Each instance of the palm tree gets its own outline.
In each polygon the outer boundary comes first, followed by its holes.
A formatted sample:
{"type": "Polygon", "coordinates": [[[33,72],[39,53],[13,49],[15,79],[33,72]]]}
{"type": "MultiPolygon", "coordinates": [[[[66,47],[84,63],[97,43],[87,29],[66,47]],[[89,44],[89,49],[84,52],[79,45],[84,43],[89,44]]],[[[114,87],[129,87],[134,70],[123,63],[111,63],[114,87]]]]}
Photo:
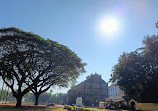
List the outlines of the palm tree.
{"type": "Polygon", "coordinates": [[[7,87],[5,84],[5,88],[2,98],[3,103],[5,103],[5,100],[7,87]]]}
{"type": "Polygon", "coordinates": [[[6,93],[6,96],[5,105],[7,100],[8,100],[9,96],[9,86],[6,93]]]}
{"type": "Polygon", "coordinates": [[[3,83],[0,95],[0,101],[2,101],[3,92],[4,84],[4,80],[3,83]]]}

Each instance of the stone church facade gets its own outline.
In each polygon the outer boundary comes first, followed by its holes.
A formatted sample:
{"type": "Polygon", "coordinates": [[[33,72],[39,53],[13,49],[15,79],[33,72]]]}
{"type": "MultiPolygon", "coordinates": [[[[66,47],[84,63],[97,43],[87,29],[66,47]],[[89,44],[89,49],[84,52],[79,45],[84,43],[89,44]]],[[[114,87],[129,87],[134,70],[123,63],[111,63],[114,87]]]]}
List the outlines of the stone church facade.
{"type": "Polygon", "coordinates": [[[76,102],[76,98],[78,97],[82,97],[83,101],[83,105],[88,106],[94,106],[92,105],[97,106],[100,100],[101,101],[105,101],[105,98],[108,98],[108,83],[107,83],[102,79],[100,75],[96,74],[92,74],[86,78],[86,80],[77,85],[72,89],[69,90],[67,94],[67,103],[70,104],[75,104],[76,102]]]}

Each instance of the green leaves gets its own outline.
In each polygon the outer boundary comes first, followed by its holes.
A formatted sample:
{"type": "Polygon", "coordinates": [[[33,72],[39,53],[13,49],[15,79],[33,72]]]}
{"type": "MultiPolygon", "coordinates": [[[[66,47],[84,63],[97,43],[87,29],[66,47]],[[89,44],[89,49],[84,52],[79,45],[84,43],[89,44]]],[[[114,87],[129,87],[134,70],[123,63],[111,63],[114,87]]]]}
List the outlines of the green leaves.
{"type": "Polygon", "coordinates": [[[46,91],[53,85],[58,85],[64,87],[71,85],[81,73],[84,73],[85,71],[84,67],[86,64],[82,62],[82,59],[78,57],[75,53],[66,46],[62,45],[57,42],[53,41],[49,39],[45,40],[43,38],[36,34],[34,34],[30,32],[26,32],[14,27],[9,27],[11,28],[6,28],[0,29],[0,44],[1,48],[2,56],[0,59],[0,70],[1,70],[0,74],[2,77],[4,81],[12,90],[13,94],[16,98],[24,96],[25,94],[31,90],[34,94],[38,96],[42,93],[46,91]],[[14,88],[16,82],[18,86],[18,89],[16,92],[14,88]],[[26,86],[28,87],[23,88],[21,87],[26,86]]]}
{"type": "Polygon", "coordinates": [[[118,64],[115,65],[113,69],[113,73],[111,79],[112,82],[116,82],[125,93],[128,96],[132,98],[134,96],[138,98],[135,98],[139,101],[144,102],[158,102],[158,97],[156,96],[156,92],[157,94],[158,92],[154,90],[158,88],[158,86],[154,85],[158,83],[157,79],[158,77],[158,52],[157,54],[158,48],[158,37],[156,36],[152,36],[150,37],[146,37],[143,41],[144,47],[140,48],[133,52],[127,53],[123,53],[120,57],[118,61],[118,64]]]}

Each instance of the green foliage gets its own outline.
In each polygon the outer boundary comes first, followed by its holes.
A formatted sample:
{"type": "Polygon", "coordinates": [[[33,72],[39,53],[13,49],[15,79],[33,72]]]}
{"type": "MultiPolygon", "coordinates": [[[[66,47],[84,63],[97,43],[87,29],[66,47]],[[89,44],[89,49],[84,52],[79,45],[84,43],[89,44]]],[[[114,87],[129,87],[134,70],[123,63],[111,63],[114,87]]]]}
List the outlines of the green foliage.
{"type": "Polygon", "coordinates": [[[144,47],[140,48],[133,52],[127,53],[123,53],[120,57],[118,61],[118,64],[115,65],[113,69],[113,74],[111,80],[112,82],[116,82],[129,98],[132,98],[142,102],[158,102],[158,95],[157,97],[158,90],[156,90],[158,87],[156,84],[158,84],[157,77],[158,79],[158,52],[157,54],[158,46],[158,38],[157,36],[153,36],[151,37],[146,37],[143,41],[144,47]]]}
{"type": "Polygon", "coordinates": [[[8,97],[8,92],[4,90],[2,90],[4,91],[0,90],[0,99],[5,98],[6,98],[7,95],[8,97]],[[5,96],[5,97],[4,98],[4,96],[5,96]]]}
{"type": "Polygon", "coordinates": [[[69,85],[73,84],[77,77],[81,74],[85,72],[84,66],[87,64],[83,63],[81,58],[80,58],[72,51],[67,47],[49,39],[45,40],[41,37],[36,34],[31,33],[29,32],[25,32],[19,29],[14,27],[9,27],[11,28],[6,28],[0,29],[0,43],[2,56],[0,59],[0,71],[1,69],[0,75],[1,75],[4,82],[11,88],[13,95],[17,100],[17,105],[20,106],[20,102],[23,96],[31,90],[34,94],[36,98],[36,103],[38,102],[38,98],[40,94],[45,92],[46,91],[53,85],[57,85],[62,87],[66,87],[69,85]],[[15,83],[17,83],[19,89],[15,90],[15,83]]]}
{"type": "Polygon", "coordinates": [[[87,108],[74,106],[66,105],[65,104],[64,108],[70,111],[102,111],[98,109],[87,108]]]}
{"type": "Polygon", "coordinates": [[[51,102],[52,98],[53,95],[50,93],[45,92],[47,93],[42,93],[39,97],[39,103],[42,104],[47,104],[51,102]]]}
{"type": "Polygon", "coordinates": [[[7,90],[2,90],[4,91],[0,90],[0,101],[14,101],[14,99],[11,92],[7,90]]]}
{"type": "MultiPolygon", "coordinates": [[[[39,101],[38,99],[40,105],[41,104],[46,104],[50,103],[61,104],[61,105],[66,103],[67,99],[67,98],[66,94],[60,93],[54,94],[54,95],[48,92],[44,92],[46,93],[42,93],[39,97],[39,101]]],[[[33,93],[29,92],[26,94],[25,94],[23,98],[24,98],[25,102],[30,103],[36,102],[35,101],[35,97],[33,93]]]]}
{"type": "Polygon", "coordinates": [[[25,94],[23,98],[24,98],[25,101],[23,102],[29,103],[33,103],[35,101],[35,97],[34,97],[33,93],[29,92],[25,94]]]}
{"type": "Polygon", "coordinates": [[[56,104],[66,104],[67,100],[67,95],[62,93],[57,93],[55,94],[54,94],[52,98],[52,102],[56,104]]]}

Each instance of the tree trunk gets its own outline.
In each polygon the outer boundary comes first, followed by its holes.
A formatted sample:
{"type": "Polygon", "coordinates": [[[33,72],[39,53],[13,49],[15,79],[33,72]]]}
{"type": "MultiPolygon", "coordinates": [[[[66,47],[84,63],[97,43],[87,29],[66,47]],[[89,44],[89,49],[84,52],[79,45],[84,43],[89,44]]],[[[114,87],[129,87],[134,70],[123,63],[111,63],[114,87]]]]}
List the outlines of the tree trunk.
{"type": "Polygon", "coordinates": [[[16,107],[21,107],[22,99],[22,98],[23,97],[19,96],[15,99],[17,99],[16,107]]]}
{"type": "Polygon", "coordinates": [[[35,104],[33,105],[38,105],[39,94],[34,94],[35,96],[35,104]]]}

